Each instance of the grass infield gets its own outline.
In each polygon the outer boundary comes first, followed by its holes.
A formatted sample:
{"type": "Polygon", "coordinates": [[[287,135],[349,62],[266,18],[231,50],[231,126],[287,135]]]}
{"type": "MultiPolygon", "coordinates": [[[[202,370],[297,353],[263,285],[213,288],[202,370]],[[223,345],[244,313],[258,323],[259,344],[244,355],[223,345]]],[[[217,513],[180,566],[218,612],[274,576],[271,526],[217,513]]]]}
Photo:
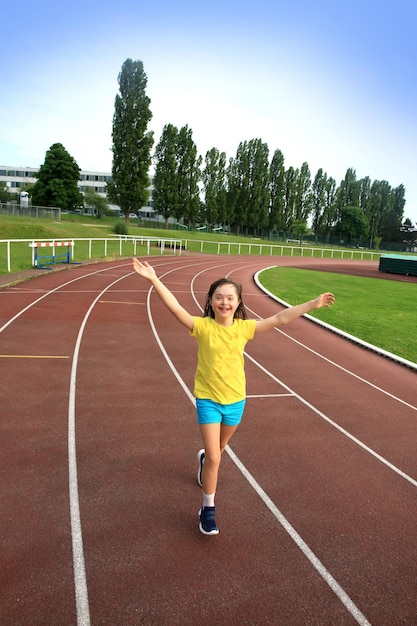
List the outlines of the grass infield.
{"type": "Polygon", "coordinates": [[[289,268],[271,268],[260,273],[260,281],[270,292],[291,305],[295,305],[313,298],[320,293],[327,291],[334,293],[337,302],[329,309],[325,308],[311,312],[312,316],[316,317],[335,327],[359,338],[369,343],[415,363],[417,359],[417,335],[415,327],[416,284],[407,283],[309,270],[289,268]]]}

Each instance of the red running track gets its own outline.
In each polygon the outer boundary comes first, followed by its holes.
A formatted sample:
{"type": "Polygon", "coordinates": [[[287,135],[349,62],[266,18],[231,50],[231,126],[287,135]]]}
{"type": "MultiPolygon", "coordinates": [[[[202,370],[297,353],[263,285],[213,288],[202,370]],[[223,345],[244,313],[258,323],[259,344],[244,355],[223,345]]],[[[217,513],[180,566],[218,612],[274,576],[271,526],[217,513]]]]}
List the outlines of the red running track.
{"type": "MultiPolygon", "coordinates": [[[[286,329],[258,335],[247,347],[248,399],[244,419],[222,462],[217,498],[219,537],[205,537],[199,532],[197,515],[202,495],[196,483],[196,452],[201,444],[191,396],[196,352],[195,340],[168,314],[145,281],[132,272],[130,260],[91,266],[79,266],[0,290],[1,443],[2,459],[2,554],[0,623],[6,625],[244,625],[417,625],[417,475],[416,434],[417,404],[416,373],[300,318],[286,329]]],[[[243,283],[245,303],[252,317],[270,315],[280,307],[257,288],[252,278],[259,269],[271,265],[271,258],[191,256],[151,258],[159,274],[189,311],[198,315],[210,282],[225,274],[243,283]]],[[[377,274],[375,263],[334,262],[331,267],[315,261],[315,269],[377,274]]],[[[309,267],[309,260],[282,258],[274,262],[309,267]]]]}

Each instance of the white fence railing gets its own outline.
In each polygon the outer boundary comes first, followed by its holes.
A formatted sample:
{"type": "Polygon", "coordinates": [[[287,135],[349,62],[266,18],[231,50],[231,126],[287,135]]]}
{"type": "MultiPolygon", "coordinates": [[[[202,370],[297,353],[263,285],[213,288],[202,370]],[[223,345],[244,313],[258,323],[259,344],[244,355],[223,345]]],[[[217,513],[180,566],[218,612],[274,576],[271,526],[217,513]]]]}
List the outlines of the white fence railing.
{"type": "MultiPolygon", "coordinates": [[[[151,248],[159,249],[161,255],[168,249],[174,254],[182,254],[183,241],[179,239],[122,235],[112,237],[92,238],[71,238],[71,260],[81,260],[97,258],[106,258],[110,256],[129,256],[138,254],[138,248],[145,247],[147,255],[151,255],[151,248]]],[[[47,251],[62,242],[66,242],[68,238],[38,238],[36,239],[22,239],[0,240],[0,272],[10,272],[35,267],[35,255],[36,244],[49,243],[47,251]]],[[[37,267],[42,265],[38,257],[37,267]]],[[[44,264],[51,264],[49,261],[44,264]]],[[[139,251],[143,255],[143,250],[139,251]]],[[[52,256],[47,253],[47,257],[52,256]]]]}
{"type": "Polygon", "coordinates": [[[300,245],[285,245],[251,241],[247,242],[216,242],[204,240],[196,240],[184,240],[184,249],[202,252],[210,252],[220,254],[235,254],[239,255],[244,254],[257,254],[263,256],[296,256],[316,258],[371,260],[378,260],[382,253],[364,249],[338,249],[328,248],[308,247],[304,244],[300,245]]]}
{"type": "MultiPolygon", "coordinates": [[[[209,254],[279,256],[291,256],[315,258],[370,260],[378,260],[382,253],[361,249],[340,249],[309,247],[303,245],[286,245],[266,243],[261,241],[253,241],[231,242],[128,235],[115,235],[111,237],[89,238],[71,238],[71,259],[80,261],[118,256],[133,256],[137,254],[146,254],[150,257],[152,250],[163,254],[168,251],[172,253],[181,255],[184,250],[209,254]]],[[[34,249],[36,243],[50,242],[51,246],[59,242],[67,240],[63,238],[47,239],[22,239],[0,240],[0,272],[13,272],[34,267],[34,249]]]]}

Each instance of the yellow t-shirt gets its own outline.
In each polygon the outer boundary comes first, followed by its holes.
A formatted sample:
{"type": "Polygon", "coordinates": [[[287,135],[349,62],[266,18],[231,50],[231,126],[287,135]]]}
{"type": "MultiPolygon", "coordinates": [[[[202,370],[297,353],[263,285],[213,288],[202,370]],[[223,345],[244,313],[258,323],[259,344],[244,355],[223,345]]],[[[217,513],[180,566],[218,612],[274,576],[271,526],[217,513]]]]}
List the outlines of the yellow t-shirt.
{"type": "Polygon", "coordinates": [[[195,317],[193,330],[189,333],[196,338],[198,343],[198,363],[195,377],[194,394],[197,399],[210,399],[221,404],[229,404],[243,400],[246,396],[246,381],[244,369],[244,360],[243,351],[248,340],[253,339],[255,332],[256,320],[247,320],[235,319],[231,326],[225,327],[219,324],[212,317],[195,317]]]}

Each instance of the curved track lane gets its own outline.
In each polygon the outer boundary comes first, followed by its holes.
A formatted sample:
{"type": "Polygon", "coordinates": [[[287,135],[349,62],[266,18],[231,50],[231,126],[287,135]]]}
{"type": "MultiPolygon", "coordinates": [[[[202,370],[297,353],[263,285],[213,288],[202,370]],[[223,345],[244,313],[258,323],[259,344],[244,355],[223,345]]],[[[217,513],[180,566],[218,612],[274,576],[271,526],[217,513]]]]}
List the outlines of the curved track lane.
{"type": "MultiPolygon", "coordinates": [[[[197,515],[201,496],[195,480],[195,453],[200,444],[192,397],[196,346],[126,261],[54,273],[0,291],[1,442],[2,450],[2,582],[1,622],[7,624],[275,624],[279,625],[416,624],[417,543],[415,537],[417,470],[416,447],[417,389],[415,373],[302,319],[286,328],[257,336],[247,347],[248,399],[244,419],[223,460],[217,498],[220,536],[208,539],[198,532],[197,515]]],[[[253,317],[270,315],[280,306],[258,290],[252,278],[256,271],[271,264],[271,258],[196,256],[152,259],[160,276],[189,311],[199,315],[210,282],[225,274],[243,283],[245,304],[253,317]]]]}

